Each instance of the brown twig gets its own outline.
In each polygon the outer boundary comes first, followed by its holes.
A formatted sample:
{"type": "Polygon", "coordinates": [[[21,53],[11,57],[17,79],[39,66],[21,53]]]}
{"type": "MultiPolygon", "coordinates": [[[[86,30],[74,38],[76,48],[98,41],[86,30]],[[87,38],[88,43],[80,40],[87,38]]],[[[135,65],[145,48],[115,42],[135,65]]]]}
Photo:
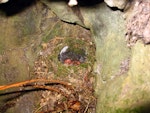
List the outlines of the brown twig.
{"type": "Polygon", "coordinates": [[[32,87],[37,88],[39,88],[48,90],[58,92],[56,93],[60,93],[64,96],[67,97],[69,96],[57,88],[52,87],[48,86],[44,86],[36,85],[32,87]]]}
{"type": "Polygon", "coordinates": [[[36,83],[41,82],[45,84],[49,83],[50,84],[60,84],[72,89],[71,84],[63,81],[57,80],[53,80],[39,79],[31,79],[33,80],[29,80],[25,81],[12,84],[0,86],[0,90],[4,90],[15,87],[21,87],[32,83],[36,83]]]}

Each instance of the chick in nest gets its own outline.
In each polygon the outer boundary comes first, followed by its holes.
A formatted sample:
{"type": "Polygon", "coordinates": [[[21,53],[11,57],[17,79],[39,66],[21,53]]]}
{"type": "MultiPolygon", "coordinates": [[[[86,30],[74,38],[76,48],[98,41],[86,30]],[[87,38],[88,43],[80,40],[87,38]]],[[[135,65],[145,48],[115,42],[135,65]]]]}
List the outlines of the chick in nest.
{"type": "Polygon", "coordinates": [[[62,48],[58,56],[58,60],[65,64],[77,64],[77,65],[81,63],[85,62],[86,57],[85,53],[86,52],[82,49],[77,50],[80,52],[77,52],[73,50],[72,50],[68,48],[70,47],[66,46],[62,48]]]}

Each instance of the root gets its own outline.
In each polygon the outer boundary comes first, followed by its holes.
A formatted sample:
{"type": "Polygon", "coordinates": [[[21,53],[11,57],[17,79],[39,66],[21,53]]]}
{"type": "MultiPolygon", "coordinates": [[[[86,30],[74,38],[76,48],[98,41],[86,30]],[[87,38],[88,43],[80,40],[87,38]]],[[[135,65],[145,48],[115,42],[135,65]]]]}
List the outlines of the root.
{"type": "Polygon", "coordinates": [[[59,92],[59,91],[55,89],[55,91],[54,88],[51,88],[43,85],[50,84],[58,84],[66,86],[68,88],[72,89],[72,87],[70,83],[58,80],[53,80],[39,79],[31,79],[33,80],[22,81],[24,82],[19,82],[12,84],[0,86],[0,90],[5,90],[11,88],[17,87],[21,87],[30,86],[28,85],[35,87],[33,88],[38,88],[51,90],[58,92],[59,92]],[[41,85],[36,85],[38,84],[43,84],[41,85]]]}

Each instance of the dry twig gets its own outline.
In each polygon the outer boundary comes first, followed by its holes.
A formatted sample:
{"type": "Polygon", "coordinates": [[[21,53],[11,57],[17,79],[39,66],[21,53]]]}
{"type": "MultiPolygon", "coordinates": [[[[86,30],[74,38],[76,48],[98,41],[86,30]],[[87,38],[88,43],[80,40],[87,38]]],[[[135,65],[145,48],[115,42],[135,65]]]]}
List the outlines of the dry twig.
{"type": "Polygon", "coordinates": [[[67,97],[69,96],[57,88],[52,87],[48,86],[44,86],[36,85],[32,87],[37,88],[44,89],[52,91],[59,93],[60,93],[64,96],[67,97]]]}
{"type": "MultiPolygon", "coordinates": [[[[0,90],[4,90],[15,87],[20,87],[24,86],[29,85],[32,83],[34,83],[34,85],[32,86],[36,87],[36,84],[41,83],[41,82],[45,84],[60,84],[66,86],[68,88],[72,89],[71,84],[63,81],[57,80],[53,80],[39,79],[31,79],[33,80],[29,80],[25,81],[12,84],[0,86],[0,90]]],[[[42,86],[41,88],[43,88],[42,86]]]]}

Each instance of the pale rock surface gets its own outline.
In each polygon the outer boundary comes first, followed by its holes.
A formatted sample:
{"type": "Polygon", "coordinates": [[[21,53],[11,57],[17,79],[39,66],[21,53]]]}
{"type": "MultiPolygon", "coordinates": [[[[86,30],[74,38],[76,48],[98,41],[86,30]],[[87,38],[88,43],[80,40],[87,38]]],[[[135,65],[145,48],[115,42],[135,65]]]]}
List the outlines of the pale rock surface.
{"type": "Polygon", "coordinates": [[[0,0],[0,4],[3,3],[5,3],[9,1],[10,0],[0,0]]]}
{"type": "Polygon", "coordinates": [[[112,7],[116,7],[120,9],[124,9],[124,8],[126,5],[128,1],[129,0],[104,0],[104,1],[108,6],[112,7]]]}

